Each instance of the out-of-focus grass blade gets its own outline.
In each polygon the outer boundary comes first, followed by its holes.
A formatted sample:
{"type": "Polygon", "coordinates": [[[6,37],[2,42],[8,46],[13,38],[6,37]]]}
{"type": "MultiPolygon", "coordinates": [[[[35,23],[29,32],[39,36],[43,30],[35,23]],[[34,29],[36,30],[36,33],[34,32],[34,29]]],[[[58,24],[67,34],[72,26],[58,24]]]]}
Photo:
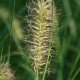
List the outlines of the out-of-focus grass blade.
{"type": "Polygon", "coordinates": [[[79,0],[75,0],[75,1],[79,6],[80,8],[80,1],[79,0]]]}
{"type": "Polygon", "coordinates": [[[76,77],[80,71],[80,67],[79,67],[73,76],[71,80],[75,80],[76,77]]]}
{"type": "Polygon", "coordinates": [[[69,25],[72,36],[76,36],[77,35],[76,30],[76,25],[75,21],[72,16],[71,8],[68,0],[63,0],[63,2],[65,10],[67,17],[67,18],[69,25]]]}
{"type": "Polygon", "coordinates": [[[70,80],[73,73],[76,67],[77,63],[80,58],[80,53],[78,54],[73,66],[72,70],[71,70],[69,75],[68,80],[70,80]]]}
{"type": "Polygon", "coordinates": [[[1,56],[0,57],[2,59],[0,59],[2,63],[3,55],[2,57],[3,51],[3,45],[1,51],[1,56]]]}
{"type": "MultiPolygon", "coordinates": [[[[12,33],[12,27],[14,15],[14,11],[15,5],[15,0],[13,2],[13,4],[12,13],[10,25],[9,31],[10,33],[10,43],[11,43],[11,39],[12,33]]],[[[9,48],[8,55],[8,63],[10,63],[10,51],[11,45],[12,44],[9,44],[9,48]]]]}

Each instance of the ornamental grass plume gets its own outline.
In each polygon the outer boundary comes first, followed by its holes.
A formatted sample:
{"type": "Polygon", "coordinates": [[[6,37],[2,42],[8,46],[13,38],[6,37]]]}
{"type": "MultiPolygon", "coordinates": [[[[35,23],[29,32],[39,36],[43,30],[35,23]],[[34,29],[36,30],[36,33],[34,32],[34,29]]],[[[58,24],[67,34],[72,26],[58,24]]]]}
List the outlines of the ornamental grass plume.
{"type": "Polygon", "coordinates": [[[14,80],[14,76],[12,71],[9,67],[8,63],[1,63],[0,66],[0,80],[14,80]]]}
{"type": "MultiPolygon", "coordinates": [[[[35,75],[35,80],[39,80],[41,79],[43,74],[45,73],[43,72],[45,67],[48,54],[50,47],[49,49],[49,44],[52,44],[51,35],[53,38],[54,34],[51,30],[50,32],[51,28],[52,24],[51,25],[52,19],[52,7],[51,0],[37,0],[36,2],[32,2],[28,7],[29,11],[29,16],[27,18],[28,27],[27,28],[29,33],[28,34],[27,39],[28,37],[27,41],[25,38],[26,42],[27,42],[31,44],[29,47],[31,49],[29,49],[31,53],[30,56],[30,58],[32,59],[33,67],[32,65],[35,75]]],[[[56,26],[56,19],[54,22],[54,26],[56,26]]],[[[55,14],[55,10],[54,8],[54,12],[55,14]]],[[[55,16],[54,19],[56,18],[55,16]]],[[[55,15],[54,13],[53,15],[55,15]]]]}

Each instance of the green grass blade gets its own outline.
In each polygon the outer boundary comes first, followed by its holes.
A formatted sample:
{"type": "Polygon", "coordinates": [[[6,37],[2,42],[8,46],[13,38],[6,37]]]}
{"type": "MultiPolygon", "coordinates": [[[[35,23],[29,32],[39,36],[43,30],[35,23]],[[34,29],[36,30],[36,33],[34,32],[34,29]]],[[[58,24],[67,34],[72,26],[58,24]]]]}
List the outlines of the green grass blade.
{"type": "MultiPolygon", "coordinates": [[[[9,30],[10,34],[10,43],[11,43],[11,39],[12,33],[12,27],[14,15],[15,4],[15,0],[13,2],[12,14],[11,19],[10,25],[11,23],[10,28],[10,32],[9,30]]],[[[8,63],[10,63],[10,51],[11,45],[12,44],[9,44],[9,48],[8,51],[9,49],[8,54],[8,63]]]]}
{"type": "Polygon", "coordinates": [[[71,70],[69,75],[68,80],[70,80],[71,77],[76,67],[77,63],[80,58],[80,53],[78,54],[73,66],[72,70],[71,70]]]}
{"type": "Polygon", "coordinates": [[[52,36],[53,38],[52,34],[53,28],[54,23],[53,25],[54,19],[53,15],[54,17],[53,12],[54,14],[53,10],[54,12],[54,6],[53,8],[54,4],[54,0],[52,0],[52,25],[50,29],[50,41],[49,46],[48,57],[47,58],[45,67],[43,76],[42,80],[45,80],[45,78],[48,66],[50,56],[51,52],[52,42],[52,36]]]}
{"type": "Polygon", "coordinates": [[[3,51],[3,47],[2,45],[1,54],[1,58],[0,56],[1,59],[0,59],[2,63],[2,58],[3,58],[2,55],[3,51]]]}
{"type": "Polygon", "coordinates": [[[75,80],[76,77],[80,71],[80,66],[73,76],[71,80],[75,80]]]}

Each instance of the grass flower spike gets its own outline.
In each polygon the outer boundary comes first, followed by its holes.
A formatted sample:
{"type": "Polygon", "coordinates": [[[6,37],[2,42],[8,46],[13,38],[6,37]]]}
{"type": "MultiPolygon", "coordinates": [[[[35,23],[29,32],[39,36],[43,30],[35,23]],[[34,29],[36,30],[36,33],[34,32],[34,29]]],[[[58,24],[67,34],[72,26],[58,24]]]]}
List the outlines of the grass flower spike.
{"type": "Polygon", "coordinates": [[[11,69],[10,69],[8,64],[7,63],[5,64],[0,64],[0,80],[14,80],[14,77],[12,72],[11,69]]]}
{"type": "Polygon", "coordinates": [[[31,5],[27,8],[29,8],[29,12],[30,12],[28,17],[28,21],[27,19],[29,30],[27,31],[31,30],[30,31],[29,37],[31,37],[30,39],[28,38],[27,42],[30,42],[31,44],[30,48],[29,46],[31,52],[31,56],[30,56],[33,62],[34,69],[35,75],[35,80],[37,80],[41,79],[41,75],[43,75],[43,72],[46,64],[46,60],[48,55],[49,48],[48,47],[49,43],[51,36],[50,38],[51,32],[50,34],[51,22],[52,13],[51,8],[52,10],[51,4],[51,0],[38,0],[35,2],[31,3],[31,5]]]}

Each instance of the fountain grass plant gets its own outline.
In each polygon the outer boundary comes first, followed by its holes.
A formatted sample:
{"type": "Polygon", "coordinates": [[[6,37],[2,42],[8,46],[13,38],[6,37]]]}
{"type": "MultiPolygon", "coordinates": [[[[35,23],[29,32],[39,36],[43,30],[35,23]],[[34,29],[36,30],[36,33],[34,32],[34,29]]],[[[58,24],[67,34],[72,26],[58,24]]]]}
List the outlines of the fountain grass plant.
{"type": "Polygon", "coordinates": [[[80,75],[80,63],[79,65],[80,59],[80,43],[79,36],[80,32],[79,28],[80,26],[79,21],[80,23],[79,14],[80,13],[79,6],[80,8],[79,1],[77,0],[66,0],[26,0],[8,0],[10,1],[4,0],[0,0],[0,5],[2,4],[3,7],[0,6],[0,52],[1,50],[0,59],[0,80],[79,80],[80,78],[79,73],[80,75]],[[27,25],[17,19],[22,19],[23,19],[23,15],[24,16],[27,15],[27,17],[26,19],[27,25]],[[23,23],[23,27],[24,26],[26,25],[26,32],[25,30],[19,27],[22,27],[20,23],[23,23]],[[60,12],[56,12],[57,8],[58,9],[59,9],[61,13],[60,16],[56,15],[60,12]],[[23,41],[23,36],[25,35],[26,39],[25,37],[26,46],[23,41]],[[27,10],[25,4],[27,2],[29,1],[29,4],[27,4],[27,10]],[[26,49],[26,53],[24,49],[24,47],[27,46],[26,49]],[[57,16],[59,20],[57,23],[57,16]],[[15,73],[15,77],[17,78],[14,78],[14,71],[15,73]],[[76,2],[77,3],[73,5],[74,2],[76,2]],[[21,34],[23,33],[23,32],[27,34],[21,34]],[[5,2],[6,4],[7,5],[3,4],[5,2]],[[60,23],[58,26],[58,22],[60,23]],[[19,5],[16,4],[20,3],[19,4],[19,5]],[[26,13],[25,11],[26,9],[26,13]]]}

